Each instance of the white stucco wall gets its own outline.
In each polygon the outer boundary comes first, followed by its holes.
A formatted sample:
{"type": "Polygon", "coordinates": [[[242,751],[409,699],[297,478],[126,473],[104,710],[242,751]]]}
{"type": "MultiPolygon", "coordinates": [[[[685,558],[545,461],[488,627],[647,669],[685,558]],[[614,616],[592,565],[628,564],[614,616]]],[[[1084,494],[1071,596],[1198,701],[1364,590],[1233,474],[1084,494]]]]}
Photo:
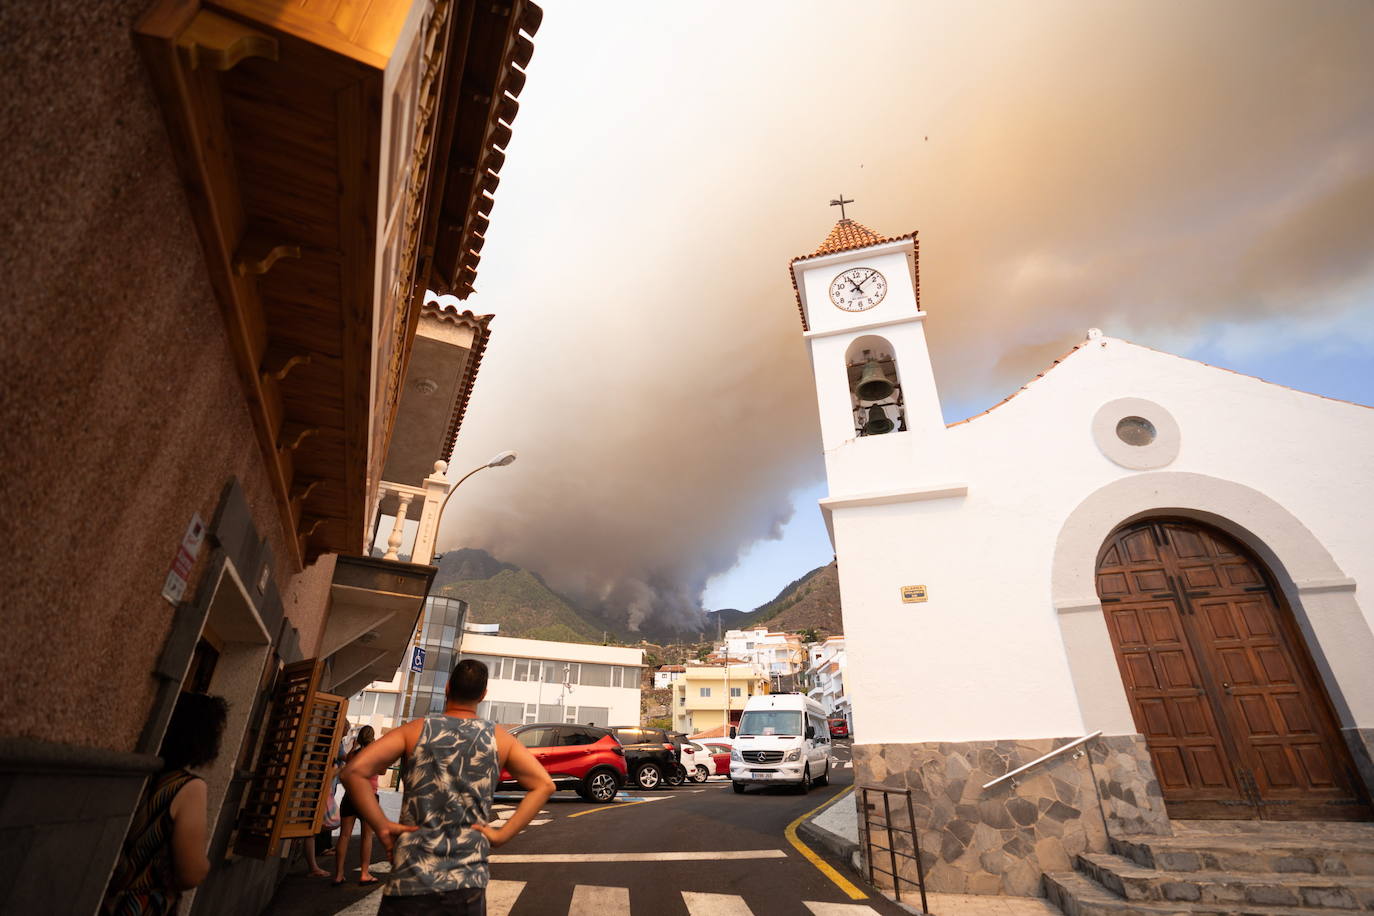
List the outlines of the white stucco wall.
{"type": "MultiPolygon", "coordinates": [[[[1168,504],[1166,493],[1218,494],[1225,488],[1203,477],[1231,483],[1250,499],[1227,496],[1227,511],[1271,528],[1270,540],[1282,542],[1281,525],[1263,520],[1289,515],[1329,552],[1331,581],[1346,577],[1354,584],[1312,585],[1308,594],[1284,587],[1314,639],[1318,664],[1337,680],[1343,725],[1374,726],[1374,678],[1351,676],[1374,669],[1374,608],[1364,592],[1374,580],[1374,410],[1295,391],[1111,338],[1088,340],[1059,366],[993,412],[954,427],[846,441],[826,451],[832,496],[901,491],[886,504],[831,505],[849,657],[846,679],[857,731],[865,742],[947,741],[1080,735],[1087,731],[1083,710],[1096,690],[1122,695],[1114,659],[1078,686],[1070,664],[1052,572],[1067,519],[1096,493],[1132,476],[1154,482],[1116,503],[1099,496],[1098,516],[1120,504],[1124,516],[1207,508],[1168,504]],[[1110,461],[1093,439],[1093,417],[1102,405],[1117,398],[1145,398],[1166,410],[1179,427],[1178,456],[1164,468],[1132,470],[1110,461]],[[927,603],[902,604],[900,587],[920,584],[930,590],[927,603]],[[967,494],[919,499],[922,486],[948,492],[951,482],[967,485],[967,494]],[[1326,607],[1323,589],[1340,589],[1349,613],[1326,607]],[[1165,485],[1186,475],[1191,488],[1165,485]]],[[[1249,543],[1273,565],[1302,564],[1290,547],[1249,543]]],[[[838,409],[848,423],[848,404],[831,405],[822,395],[821,412],[838,409]]],[[[1103,714],[1124,732],[1118,711],[1103,714]]],[[[832,384],[817,365],[818,388],[832,384]]],[[[1086,594],[1070,598],[1095,599],[1089,574],[1086,594]]],[[[1094,534],[1087,570],[1101,542],[1094,534]]],[[[1272,569],[1283,586],[1286,572],[1272,569]]]]}

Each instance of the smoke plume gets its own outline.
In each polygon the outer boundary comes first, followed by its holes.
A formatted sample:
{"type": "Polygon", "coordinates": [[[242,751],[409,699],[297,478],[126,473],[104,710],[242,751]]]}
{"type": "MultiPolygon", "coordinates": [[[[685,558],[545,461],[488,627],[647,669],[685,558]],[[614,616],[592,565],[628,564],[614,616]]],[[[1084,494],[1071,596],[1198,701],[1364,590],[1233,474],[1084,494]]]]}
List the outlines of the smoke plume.
{"type": "Polygon", "coordinates": [[[483,546],[635,626],[651,619],[696,628],[702,585],[754,541],[775,536],[791,512],[789,493],[822,477],[814,389],[786,267],[790,257],[813,251],[839,215],[825,204],[842,191],[856,200],[849,214],[882,234],[920,230],[923,292],[936,375],[946,402],[992,404],[1093,327],[1165,347],[1218,322],[1304,322],[1368,304],[1374,271],[1374,4],[1359,2],[1150,2],[783,4],[548,4],[470,308],[498,316],[453,463],[456,475],[505,447],[520,450],[516,465],[474,477],[450,506],[440,546],[483,546]]]}

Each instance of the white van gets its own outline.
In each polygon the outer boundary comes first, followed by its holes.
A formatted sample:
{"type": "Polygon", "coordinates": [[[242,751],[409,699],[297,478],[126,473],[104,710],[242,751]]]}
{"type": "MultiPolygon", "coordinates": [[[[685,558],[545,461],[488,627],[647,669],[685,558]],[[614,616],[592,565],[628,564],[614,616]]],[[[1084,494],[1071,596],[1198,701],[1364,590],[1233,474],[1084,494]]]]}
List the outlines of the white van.
{"type": "Polygon", "coordinates": [[[747,702],[737,729],[732,729],[733,745],[731,753],[730,774],[734,791],[741,794],[748,785],[797,785],[804,793],[813,785],[823,785],[828,782],[831,745],[826,715],[820,704],[802,694],[769,694],[751,697],[747,702]]]}

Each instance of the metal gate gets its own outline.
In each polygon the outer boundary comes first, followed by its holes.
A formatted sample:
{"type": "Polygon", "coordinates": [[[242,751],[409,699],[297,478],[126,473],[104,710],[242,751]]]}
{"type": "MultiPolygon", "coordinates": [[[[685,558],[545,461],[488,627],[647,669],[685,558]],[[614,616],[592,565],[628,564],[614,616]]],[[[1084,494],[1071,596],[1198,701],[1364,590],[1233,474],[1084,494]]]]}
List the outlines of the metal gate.
{"type": "Polygon", "coordinates": [[[856,787],[860,797],[866,862],[869,882],[876,885],[874,872],[891,876],[896,900],[901,901],[901,884],[905,882],[919,889],[922,912],[928,913],[924,874],[918,832],[916,828],[910,790],[861,785],[856,787]],[[902,876],[898,858],[913,860],[917,879],[902,876]],[[911,853],[899,850],[893,838],[904,834],[909,835],[911,853]],[[905,811],[906,827],[893,822],[893,813],[900,814],[905,811]],[[880,852],[890,865],[890,870],[875,864],[880,852]],[[886,845],[880,845],[877,841],[885,833],[886,845]],[[881,796],[881,812],[876,801],[874,795],[881,796]],[[874,828],[884,832],[875,837],[874,828]]]}

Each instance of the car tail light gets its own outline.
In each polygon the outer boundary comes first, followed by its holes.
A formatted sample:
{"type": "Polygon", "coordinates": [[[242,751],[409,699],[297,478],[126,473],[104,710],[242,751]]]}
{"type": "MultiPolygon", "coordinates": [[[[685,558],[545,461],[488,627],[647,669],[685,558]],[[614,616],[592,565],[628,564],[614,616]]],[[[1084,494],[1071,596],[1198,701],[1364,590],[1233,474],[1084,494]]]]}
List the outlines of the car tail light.
{"type": "Polygon", "coordinates": [[[666,743],[662,746],[667,750],[672,751],[674,750],[674,746],[670,743],[666,743]]]}

